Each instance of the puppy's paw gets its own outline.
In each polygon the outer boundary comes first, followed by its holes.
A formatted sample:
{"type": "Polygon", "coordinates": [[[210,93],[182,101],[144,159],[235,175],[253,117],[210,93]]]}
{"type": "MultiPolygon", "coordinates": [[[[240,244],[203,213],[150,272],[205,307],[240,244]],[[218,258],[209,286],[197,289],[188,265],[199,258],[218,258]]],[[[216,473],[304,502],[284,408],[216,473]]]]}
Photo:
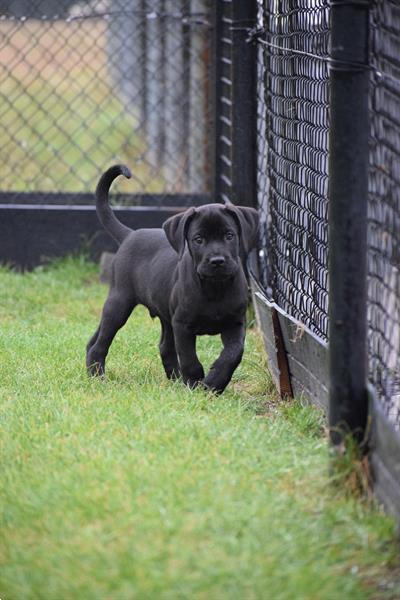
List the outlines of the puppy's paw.
{"type": "Polygon", "coordinates": [[[190,369],[186,368],[182,374],[183,381],[189,388],[194,389],[203,380],[204,376],[204,370],[201,364],[191,367],[190,369]]]}
{"type": "Polygon", "coordinates": [[[170,369],[165,369],[165,371],[167,378],[173,381],[179,380],[181,378],[181,374],[180,371],[174,368],[170,369]]]}
{"type": "Polygon", "coordinates": [[[104,377],[105,375],[105,369],[104,364],[103,364],[99,362],[95,362],[87,365],[87,369],[89,376],[96,377],[104,377]]]}
{"type": "Polygon", "coordinates": [[[187,378],[184,382],[188,388],[189,387],[190,389],[194,389],[199,386],[202,382],[202,380],[187,378]]]}
{"type": "Polygon", "coordinates": [[[219,380],[211,371],[201,382],[202,386],[207,390],[212,392],[217,395],[222,394],[229,382],[229,379],[227,382],[219,380]]]}
{"type": "Polygon", "coordinates": [[[225,388],[218,387],[211,385],[207,384],[204,379],[201,383],[201,387],[206,391],[211,392],[214,394],[218,395],[222,394],[225,388]]]}

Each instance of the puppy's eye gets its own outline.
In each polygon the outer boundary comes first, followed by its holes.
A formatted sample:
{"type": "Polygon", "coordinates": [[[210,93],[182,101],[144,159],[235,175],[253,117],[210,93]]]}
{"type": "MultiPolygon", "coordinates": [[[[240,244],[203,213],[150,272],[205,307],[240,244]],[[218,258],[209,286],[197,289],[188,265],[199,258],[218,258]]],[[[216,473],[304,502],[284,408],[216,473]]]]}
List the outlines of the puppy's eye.
{"type": "Polygon", "coordinates": [[[234,233],[230,231],[229,231],[225,233],[225,239],[228,240],[232,240],[234,237],[234,233]]]}
{"type": "Polygon", "coordinates": [[[200,244],[199,245],[203,243],[203,237],[199,235],[198,235],[194,237],[193,240],[196,244],[200,244]]]}

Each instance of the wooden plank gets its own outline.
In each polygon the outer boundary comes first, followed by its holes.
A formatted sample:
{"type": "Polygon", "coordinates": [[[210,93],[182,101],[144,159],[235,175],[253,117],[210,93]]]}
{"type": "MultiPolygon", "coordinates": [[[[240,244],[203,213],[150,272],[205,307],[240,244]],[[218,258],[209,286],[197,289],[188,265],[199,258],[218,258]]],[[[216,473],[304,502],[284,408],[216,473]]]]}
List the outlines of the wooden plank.
{"type": "Polygon", "coordinates": [[[280,374],[279,382],[280,384],[280,394],[282,398],[289,397],[293,398],[293,391],[289,369],[288,356],[285,348],[285,344],[280,323],[279,316],[276,310],[272,307],[272,319],[274,331],[276,347],[277,349],[277,357],[280,374]]]}
{"type": "Polygon", "coordinates": [[[279,321],[278,315],[274,307],[266,298],[253,277],[250,280],[257,321],[259,328],[262,332],[271,374],[275,384],[282,398],[293,395],[286,352],[279,321]]]}
{"type": "Polygon", "coordinates": [[[287,356],[294,395],[298,396],[302,394],[313,403],[327,412],[329,399],[328,394],[329,385],[328,370],[328,351],[327,344],[310,331],[302,324],[285,313],[278,307],[277,309],[287,356]]]}
{"type": "Polygon", "coordinates": [[[292,393],[297,396],[302,394],[311,402],[327,412],[328,406],[328,345],[298,321],[292,318],[273,302],[267,299],[263,290],[259,285],[254,274],[254,265],[249,266],[251,287],[258,325],[262,332],[271,372],[275,383],[281,394],[286,381],[282,377],[282,359],[279,359],[277,340],[281,338],[282,347],[281,351],[286,354],[288,369],[288,379],[291,385],[292,393]],[[279,328],[274,324],[275,314],[279,322],[279,328]]]}
{"type": "Polygon", "coordinates": [[[280,390],[280,383],[279,378],[280,374],[277,357],[277,351],[273,327],[272,315],[271,311],[267,310],[261,298],[257,293],[256,289],[252,284],[252,293],[257,323],[258,327],[262,334],[268,361],[269,369],[275,385],[279,392],[280,390]]]}
{"type": "Polygon", "coordinates": [[[400,521],[400,431],[396,430],[383,412],[381,404],[377,398],[372,387],[369,391],[370,400],[369,407],[371,418],[370,458],[374,489],[375,494],[388,512],[393,515],[400,521]]]}

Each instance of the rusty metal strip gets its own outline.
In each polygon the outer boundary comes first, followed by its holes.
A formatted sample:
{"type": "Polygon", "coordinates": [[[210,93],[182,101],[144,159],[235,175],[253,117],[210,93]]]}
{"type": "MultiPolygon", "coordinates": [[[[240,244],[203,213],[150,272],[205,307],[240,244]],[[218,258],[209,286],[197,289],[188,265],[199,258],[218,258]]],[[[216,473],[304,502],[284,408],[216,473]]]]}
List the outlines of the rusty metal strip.
{"type": "Polygon", "coordinates": [[[281,398],[289,397],[293,398],[293,394],[290,376],[288,361],[281,328],[277,311],[275,308],[271,308],[271,313],[277,353],[277,359],[279,370],[279,390],[281,398]]]}

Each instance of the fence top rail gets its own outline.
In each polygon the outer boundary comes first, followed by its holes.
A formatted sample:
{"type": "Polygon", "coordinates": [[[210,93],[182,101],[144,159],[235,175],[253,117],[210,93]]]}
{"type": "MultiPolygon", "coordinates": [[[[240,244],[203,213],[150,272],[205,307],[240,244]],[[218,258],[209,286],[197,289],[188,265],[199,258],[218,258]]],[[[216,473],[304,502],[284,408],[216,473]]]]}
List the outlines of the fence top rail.
{"type": "Polygon", "coordinates": [[[106,19],[116,17],[127,17],[138,16],[145,20],[172,19],[180,21],[185,25],[194,26],[198,25],[207,27],[211,27],[211,23],[208,17],[208,13],[202,12],[185,12],[177,11],[171,12],[151,10],[137,10],[133,9],[123,10],[97,11],[91,9],[88,11],[80,7],[78,9],[74,9],[65,15],[59,14],[55,14],[51,15],[44,13],[37,17],[33,17],[25,15],[18,16],[0,12],[0,21],[9,21],[24,22],[31,19],[36,19],[44,21],[56,21],[61,20],[69,22],[92,19],[106,19]]]}

